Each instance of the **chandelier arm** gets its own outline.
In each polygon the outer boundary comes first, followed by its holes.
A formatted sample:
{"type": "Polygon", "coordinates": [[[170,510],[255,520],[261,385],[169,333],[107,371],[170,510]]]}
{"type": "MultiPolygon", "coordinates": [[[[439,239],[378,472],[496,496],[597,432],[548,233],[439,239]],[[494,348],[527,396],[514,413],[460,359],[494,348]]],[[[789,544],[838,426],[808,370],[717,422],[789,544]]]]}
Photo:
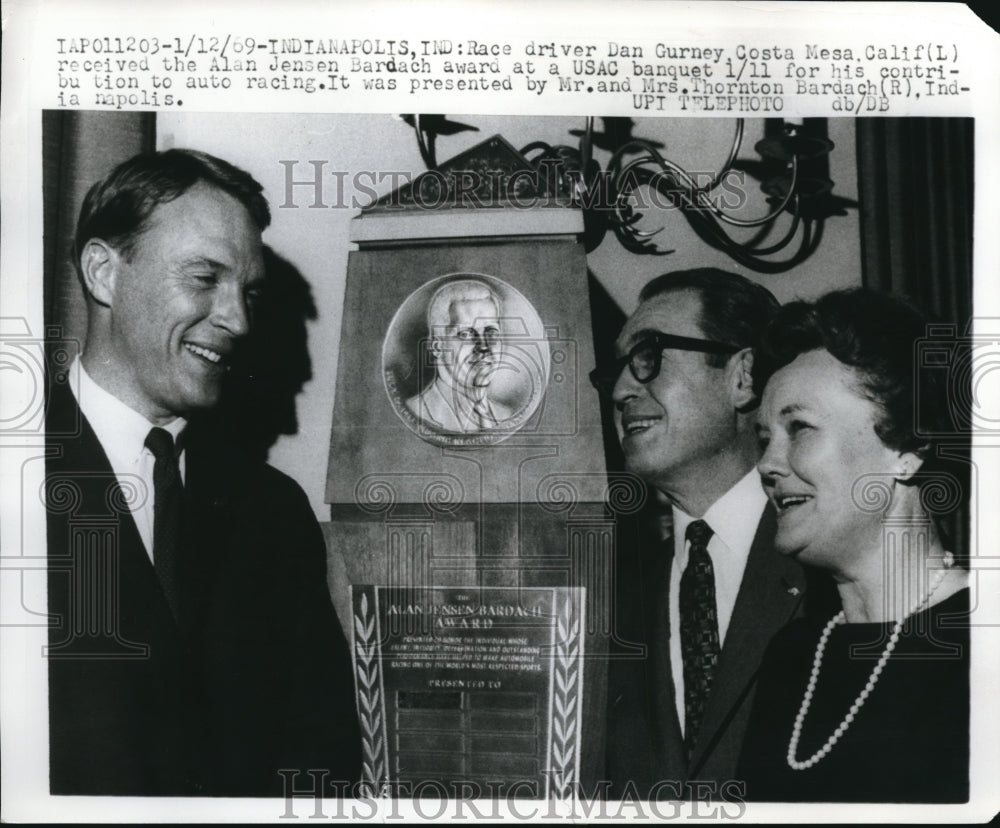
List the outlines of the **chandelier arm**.
{"type": "Polygon", "coordinates": [[[737,157],[742,144],[745,122],[743,118],[737,119],[735,132],[730,151],[726,161],[723,165],[704,188],[706,192],[715,189],[731,168],[737,157]]]}
{"type": "Polygon", "coordinates": [[[792,159],[791,180],[788,190],[777,207],[767,216],[757,219],[738,219],[725,213],[712,205],[707,205],[718,218],[728,224],[741,227],[754,227],[762,225],[778,217],[785,209],[795,194],[795,188],[797,184],[798,166],[798,159],[793,154],[792,159]]]}
{"type": "Polygon", "coordinates": [[[792,214],[793,218],[788,230],[781,240],[765,247],[758,247],[757,244],[763,241],[770,233],[770,228],[763,228],[763,236],[752,239],[745,243],[740,245],[744,249],[756,255],[769,255],[778,252],[788,246],[798,231],[801,221],[801,217],[796,208],[792,214]]]}
{"type": "MultiPolygon", "coordinates": [[[[641,156],[627,163],[616,176],[613,184],[616,192],[622,192],[620,185],[623,178],[634,168],[640,168],[646,164],[658,163],[664,172],[672,173],[679,183],[687,189],[687,193],[681,192],[681,198],[692,207],[710,212],[721,221],[734,226],[743,227],[757,227],[765,224],[778,217],[792,200],[797,182],[798,166],[797,158],[793,155],[792,162],[791,181],[787,192],[776,208],[766,216],[754,219],[739,219],[729,215],[713,204],[707,197],[707,191],[697,187],[686,171],[675,163],[663,158],[652,148],[649,156],[641,156]]],[[[655,184],[659,191],[659,183],[655,184]]]]}
{"type": "Polygon", "coordinates": [[[787,259],[779,261],[764,260],[755,255],[742,253],[738,256],[734,255],[734,259],[759,272],[773,274],[787,271],[798,265],[812,254],[818,246],[819,235],[814,236],[812,228],[812,220],[804,219],[802,223],[803,229],[801,241],[795,253],[787,259]]]}
{"type": "Polygon", "coordinates": [[[687,172],[677,164],[664,158],[658,150],[649,142],[639,139],[634,140],[624,145],[615,152],[609,162],[609,169],[616,167],[626,153],[635,149],[640,149],[648,153],[653,157],[651,162],[674,171],[693,192],[709,192],[718,186],[723,176],[728,172],[738,155],[743,139],[745,122],[742,118],[737,120],[734,136],[726,161],[705,185],[697,185],[687,172]]]}
{"type": "MultiPolygon", "coordinates": [[[[661,227],[654,231],[639,231],[629,226],[640,218],[641,214],[632,217],[621,219],[612,225],[619,242],[632,252],[650,255],[665,255],[675,251],[671,249],[662,249],[649,239],[665,228],[661,227]]],[[[722,229],[712,217],[704,214],[698,215],[696,220],[694,212],[685,212],[685,215],[701,237],[714,247],[725,250],[730,243],[722,229]]],[[[624,198],[628,193],[620,193],[619,199],[624,198]]]]}
{"type": "Polygon", "coordinates": [[[424,138],[421,126],[421,115],[414,113],[414,130],[416,134],[419,149],[422,159],[429,170],[436,168],[436,161],[433,157],[424,138]]]}
{"type": "Polygon", "coordinates": [[[664,256],[675,252],[674,248],[668,249],[664,249],[648,241],[638,241],[626,236],[619,236],[619,243],[629,251],[638,255],[664,256]]]}
{"type": "Polygon", "coordinates": [[[813,220],[805,220],[810,227],[810,239],[808,251],[803,255],[803,259],[811,255],[817,250],[822,239],[825,227],[825,221],[823,218],[815,219],[815,231],[812,230],[813,220]]]}
{"type": "Polygon", "coordinates": [[[725,230],[711,215],[691,211],[684,214],[692,228],[703,241],[714,248],[726,253],[737,262],[757,272],[773,274],[786,271],[794,267],[813,253],[818,245],[818,238],[813,238],[811,230],[811,220],[802,219],[801,223],[803,228],[802,239],[795,253],[786,260],[775,261],[762,258],[758,252],[749,250],[732,239],[725,230]]]}
{"type": "MultiPolygon", "coordinates": [[[[701,194],[700,189],[684,169],[677,164],[665,158],[650,143],[639,140],[624,145],[613,157],[609,165],[609,170],[620,164],[622,158],[626,152],[634,148],[644,149],[650,154],[632,160],[617,172],[612,182],[612,190],[615,196],[614,209],[616,233],[621,241],[623,233],[633,239],[637,237],[647,239],[664,230],[663,226],[651,231],[641,231],[628,227],[641,219],[641,212],[626,218],[621,212],[627,205],[626,200],[635,188],[641,184],[652,186],[659,192],[664,192],[657,178],[664,172],[672,176],[672,180],[687,188],[687,195],[681,187],[665,191],[669,194],[677,193],[682,203],[677,205],[683,210],[695,210],[700,208],[696,200],[689,193],[701,194]],[[634,168],[644,180],[636,182],[627,188],[622,186],[627,176],[634,168]],[[654,164],[661,168],[657,171],[649,171],[643,167],[647,164],[654,164]]],[[[640,244],[649,245],[649,241],[644,241],[640,244]]]]}
{"type": "MultiPolygon", "coordinates": [[[[643,164],[656,163],[656,159],[650,156],[641,156],[625,165],[615,177],[611,185],[614,196],[614,213],[618,222],[626,226],[634,223],[641,217],[641,213],[627,218],[621,214],[624,208],[632,209],[627,203],[627,199],[635,188],[641,184],[651,184],[659,173],[654,173],[643,168],[643,164]],[[623,187],[626,177],[633,169],[637,169],[648,180],[644,181],[637,181],[629,187],[623,187]]],[[[665,167],[667,172],[672,172],[680,177],[685,176],[685,172],[676,165],[661,158],[660,163],[665,167]]],[[[642,236],[649,236],[654,235],[663,229],[662,225],[657,231],[641,231],[629,230],[628,232],[642,236]]],[[[689,204],[689,209],[695,206],[681,191],[680,197],[689,204]]],[[[659,190],[659,185],[653,185],[659,190]]]]}
{"type": "MultiPolygon", "coordinates": [[[[646,163],[658,163],[664,172],[671,173],[679,183],[685,186],[688,192],[696,196],[707,192],[698,187],[687,171],[674,162],[664,158],[657,153],[654,158],[641,158],[632,162],[624,168],[623,173],[632,167],[646,163]]],[[[688,195],[687,200],[691,202],[693,206],[700,206],[688,195]]],[[[659,173],[654,173],[651,179],[655,180],[659,173]]]]}
{"type": "Polygon", "coordinates": [[[545,155],[552,154],[552,146],[546,142],[540,141],[534,141],[521,148],[519,151],[521,155],[527,156],[528,153],[541,149],[543,157],[545,155]]]}
{"type": "Polygon", "coordinates": [[[655,230],[639,230],[632,227],[643,218],[643,213],[635,209],[627,200],[627,194],[623,193],[618,196],[612,211],[612,216],[610,221],[632,235],[640,237],[650,237],[664,230],[664,225],[655,230]]]}
{"type": "Polygon", "coordinates": [[[615,219],[616,224],[624,228],[629,228],[642,218],[642,213],[635,213],[627,217],[622,216],[615,219]]]}
{"type": "Polygon", "coordinates": [[[652,163],[662,163],[664,159],[657,149],[649,142],[642,139],[633,139],[623,145],[613,153],[608,163],[608,170],[611,171],[615,170],[620,166],[622,158],[627,154],[634,152],[645,152],[652,156],[652,163]]]}
{"type": "Polygon", "coordinates": [[[652,145],[648,145],[647,150],[651,157],[644,160],[644,163],[653,163],[658,165],[665,171],[673,173],[677,180],[686,187],[689,192],[695,196],[708,193],[716,185],[706,186],[699,186],[685,169],[678,164],[666,158],[652,145]]]}
{"type": "Polygon", "coordinates": [[[584,133],[581,137],[580,144],[581,166],[585,177],[593,155],[593,141],[594,116],[587,116],[585,119],[585,126],[584,133]]]}
{"type": "MultiPolygon", "coordinates": [[[[632,252],[650,255],[663,255],[671,251],[660,249],[652,239],[664,230],[664,226],[649,230],[638,229],[636,225],[643,217],[643,212],[630,202],[638,187],[647,186],[656,194],[667,196],[671,205],[679,208],[698,236],[712,247],[724,252],[738,262],[757,272],[778,273],[792,268],[815,251],[822,233],[822,221],[814,228],[814,220],[801,217],[801,198],[797,191],[799,158],[793,154],[790,159],[790,174],[784,193],[764,217],[749,219],[737,218],[713,203],[709,196],[719,185],[738,157],[745,133],[745,121],[738,118],[726,162],[704,186],[698,186],[690,173],[678,164],[665,158],[651,142],[638,139],[627,142],[614,151],[608,163],[609,183],[609,213],[607,222],[622,245],[632,252]],[[792,214],[791,222],[778,240],[769,242],[775,230],[775,222],[786,209],[792,214]],[[801,238],[794,253],[782,262],[763,258],[787,249],[801,230],[801,238]],[[730,235],[727,226],[755,229],[750,239],[740,243],[730,235]],[[639,155],[624,164],[624,158],[630,154],[639,155]]],[[[589,132],[585,131],[580,147],[581,154],[592,150],[589,132]]],[[[587,118],[587,128],[592,130],[592,119],[587,118]]]]}
{"type": "MultiPolygon", "coordinates": [[[[787,247],[798,231],[801,221],[798,211],[799,198],[791,188],[779,207],[766,217],[752,221],[734,220],[709,204],[696,203],[682,190],[667,190],[677,194],[686,206],[679,205],[692,226],[701,231],[699,235],[734,257],[738,255],[749,267],[770,269],[775,263],[764,262],[757,257],[773,254],[787,247]],[[728,235],[716,218],[737,226],[760,227],[773,222],[794,198],[794,209],[790,228],[778,242],[765,247],[757,247],[757,239],[741,244],[728,235]]],[[[655,230],[643,231],[629,227],[641,218],[641,213],[626,215],[623,211],[631,208],[626,201],[634,188],[641,184],[652,184],[660,191],[663,182],[653,184],[657,174],[644,166],[655,163],[656,159],[647,156],[634,159],[623,167],[614,182],[616,236],[626,236],[637,244],[649,245],[648,239],[664,230],[662,226],[655,230]],[[630,187],[620,188],[632,170],[638,171],[637,179],[630,187]]],[[[682,179],[686,174],[671,162],[664,162],[663,171],[682,179]]],[[[770,228],[764,228],[760,241],[767,237],[770,228]]],[[[793,159],[793,188],[795,181],[795,163],[793,159]]]]}
{"type": "MultiPolygon", "coordinates": [[[[640,231],[636,230],[631,226],[641,219],[641,214],[636,214],[629,216],[623,216],[616,210],[611,218],[610,223],[616,230],[620,229],[621,231],[633,236],[650,235],[649,231],[640,231]]],[[[665,228],[661,227],[656,232],[665,228]]]]}
{"type": "Polygon", "coordinates": [[[684,217],[692,228],[700,238],[715,247],[733,255],[733,251],[739,249],[739,245],[734,242],[722,224],[718,222],[712,214],[704,211],[684,211],[684,217]]]}
{"type": "Polygon", "coordinates": [[[625,229],[631,236],[646,239],[653,237],[663,231],[666,227],[661,227],[655,230],[649,231],[644,231],[632,229],[626,227],[625,229]]]}
{"type": "Polygon", "coordinates": [[[651,231],[642,231],[631,227],[642,218],[642,213],[637,211],[627,200],[633,188],[619,190],[616,182],[611,182],[611,195],[613,195],[612,214],[609,218],[609,223],[612,227],[616,236],[625,247],[633,252],[648,254],[652,253],[657,254],[662,253],[648,239],[665,229],[663,226],[651,231]]]}
{"type": "Polygon", "coordinates": [[[754,233],[745,241],[741,245],[748,250],[756,249],[758,245],[763,244],[773,231],[774,225],[774,221],[756,229],[754,233]]]}
{"type": "Polygon", "coordinates": [[[625,174],[635,164],[630,164],[612,180],[610,193],[613,197],[612,204],[612,222],[616,228],[616,234],[620,230],[631,235],[637,232],[628,228],[640,219],[643,215],[634,210],[627,200],[634,188],[623,189],[620,187],[621,181],[625,174]]]}
{"type": "MultiPolygon", "coordinates": [[[[612,185],[615,195],[614,208],[616,231],[620,238],[625,235],[636,243],[651,246],[647,240],[664,230],[663,225],[656,230],[642,231],[630,227],[642,218],[642,213],[634,212],[627,200],[637,186],[644,184],[654,187],[659,192],[663,192],[664,172],[688,185],[688,191],[696,189],[684,170],[677,165],[660,157],[655,158],[651,155],[634,159],[621,169],[612,185]],[[646,168],[645,164],[659,164],[660,170],[652,171],[646,168]],[[628,174],[636,170],[636,181],[627,183],[628,174]]],[[[665,190],[666,194],[675,195],[681,203],[677,204],[686,213],[699,210],[698,206],[681,187],[665,190]]],[[[725,235],[713,218],[712,222],[716,233],[725,235]]]]}

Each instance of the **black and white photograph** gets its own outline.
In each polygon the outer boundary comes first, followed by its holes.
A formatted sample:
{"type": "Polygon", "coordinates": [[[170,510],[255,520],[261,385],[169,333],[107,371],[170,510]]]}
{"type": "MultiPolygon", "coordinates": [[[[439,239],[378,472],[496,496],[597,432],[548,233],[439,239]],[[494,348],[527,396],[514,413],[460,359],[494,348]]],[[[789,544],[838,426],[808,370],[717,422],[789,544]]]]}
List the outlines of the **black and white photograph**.
{"type": "MultiPolygon", "coordinates": [[[[183,18],[173,25],[98,17],[81,30],[39,17],[4,54],[3,323],[0,339],[3,583],[3,765],[10,821],[457,820],[983,821],[995,813],[997,585],[993,499],[997,426],[994,184],[995,77],[970,68],[998,36],[953,7],[933,32],[918,20],[898,36],[836,24],[806,36],[796,3],[777,3],[790,19],[771,32],[743,3],[709,3],[716,24],[695,31],[683,3],[630,2],[615,30],[606,6],[586,25],[555,28],[556,3],[521,33],[489,3],[439,26],[412,5],[399,20],[336,16],[183,18]],[[49,52],[13,67],[32,42],[49,52]]],[[[882,4],[842,4],[867,25],[892,19],[882,4]]]]}

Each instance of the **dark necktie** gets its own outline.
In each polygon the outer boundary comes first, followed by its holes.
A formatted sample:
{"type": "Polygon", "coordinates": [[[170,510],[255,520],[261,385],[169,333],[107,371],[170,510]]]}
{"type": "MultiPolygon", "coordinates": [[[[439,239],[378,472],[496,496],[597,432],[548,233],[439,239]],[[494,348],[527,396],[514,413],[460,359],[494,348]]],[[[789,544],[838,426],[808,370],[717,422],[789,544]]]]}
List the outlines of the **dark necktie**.
{"type": "Polygon", "coordinates": [[[154,490],[153,560],[156,574],[175,618],[179,616],[178,565],[181,537],[181,525],[183,488],[173,439],[168,431],[154,426],[146,437],[145,445],[155,457],[153,478],[154,490]]]}
{"type": "Polygon", "coordinates": [[[679,602],[685,705],[685,747],[688,761],[690,761],[719,658],[720,648],[713,567],[707,548],[713,530],[702,520],[695,520],[687,527],[686,538],[690,544],[688,562],[680,581],[679,602]]]}

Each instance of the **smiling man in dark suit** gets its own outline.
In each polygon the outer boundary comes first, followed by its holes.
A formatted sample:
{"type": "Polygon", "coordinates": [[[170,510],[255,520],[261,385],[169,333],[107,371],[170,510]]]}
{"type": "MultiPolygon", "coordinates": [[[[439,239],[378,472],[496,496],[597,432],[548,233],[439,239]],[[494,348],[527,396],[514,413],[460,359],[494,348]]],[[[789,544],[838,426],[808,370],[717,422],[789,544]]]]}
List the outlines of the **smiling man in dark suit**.
{"type": "Polygon", "coordinates": [[[708,782],[711,795],[736,798],[740,789],[729,787],[739,754],[761,656],[772,635],[797,613],[805,586],[800,566],[772,551],[774,524],[755,467],[759,455],[754,423],[757,402],[752,385],[753,348],[779,304],[766,289],[740,276],[708,268],[666,274],[651,281],[641,292],[639,307],[626,323],[616,343],[617,362],[593,373],[596,387],[613,398],[616,425],[627,468],[651,484],[671,508],[672,529],[637,551],[623,550],[619,586],[617,638],[645,644],[645,658],[614,657],[609,673],[608,774],[618,795],[657,798],[687,796],[681,785],[694,780],[708,782]]]}
{"type": "Polygon", "coordinates": [[[326,782],[355,780],[360,774],[360,742],[354,708],[348,650],[327,593],[323,536],[302,490],[289,477],[226,446],[200,427],[199,417],[218,405],[229,364],[252,328],[253,306],[267,286],[260,234],[271,219],[261,186],[246,172],[205,153],[174,150],[131,158],[91,188],[82,206],[76,237],[76,264],[87,298],[88,329],[82,357],[50,395],[48,413],[49,661],[50,787],[52,794],[282,796],[288,771],[322,771],[326,782]]]}

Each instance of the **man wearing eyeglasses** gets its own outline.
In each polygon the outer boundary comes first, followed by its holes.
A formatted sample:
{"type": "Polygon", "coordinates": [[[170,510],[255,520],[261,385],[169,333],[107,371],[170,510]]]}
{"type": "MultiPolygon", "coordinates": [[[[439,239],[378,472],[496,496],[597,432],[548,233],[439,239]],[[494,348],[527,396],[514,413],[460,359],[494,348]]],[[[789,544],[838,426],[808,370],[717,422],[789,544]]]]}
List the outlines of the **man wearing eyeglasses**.
{"type": "Polygon", "coordinates": [[[753,348],[779,304],[766,289],[740,276],[707,268],[665,274],[648,283],[617,341],[615,362],[592,373],[594,385],[613,400],[615,424],[628,468],[652,486],[672,508],[672,531],[637,550],[622,549],[616,634],[619,640],[642,642],[646,648],[645,658],[613,657],[609,677],[608,773],[617,794],[656,798],[688,796],[681,783],[707,781],[696,795],[735,799],[741,795],[732,781],[752,700],[755,675],[767,642],[799,610],[805,580],[798,564],[773,552],[774,516],[767,507],[757,472],[758,448],[754,425],[757,402],[752,383],[753,348]]]}

